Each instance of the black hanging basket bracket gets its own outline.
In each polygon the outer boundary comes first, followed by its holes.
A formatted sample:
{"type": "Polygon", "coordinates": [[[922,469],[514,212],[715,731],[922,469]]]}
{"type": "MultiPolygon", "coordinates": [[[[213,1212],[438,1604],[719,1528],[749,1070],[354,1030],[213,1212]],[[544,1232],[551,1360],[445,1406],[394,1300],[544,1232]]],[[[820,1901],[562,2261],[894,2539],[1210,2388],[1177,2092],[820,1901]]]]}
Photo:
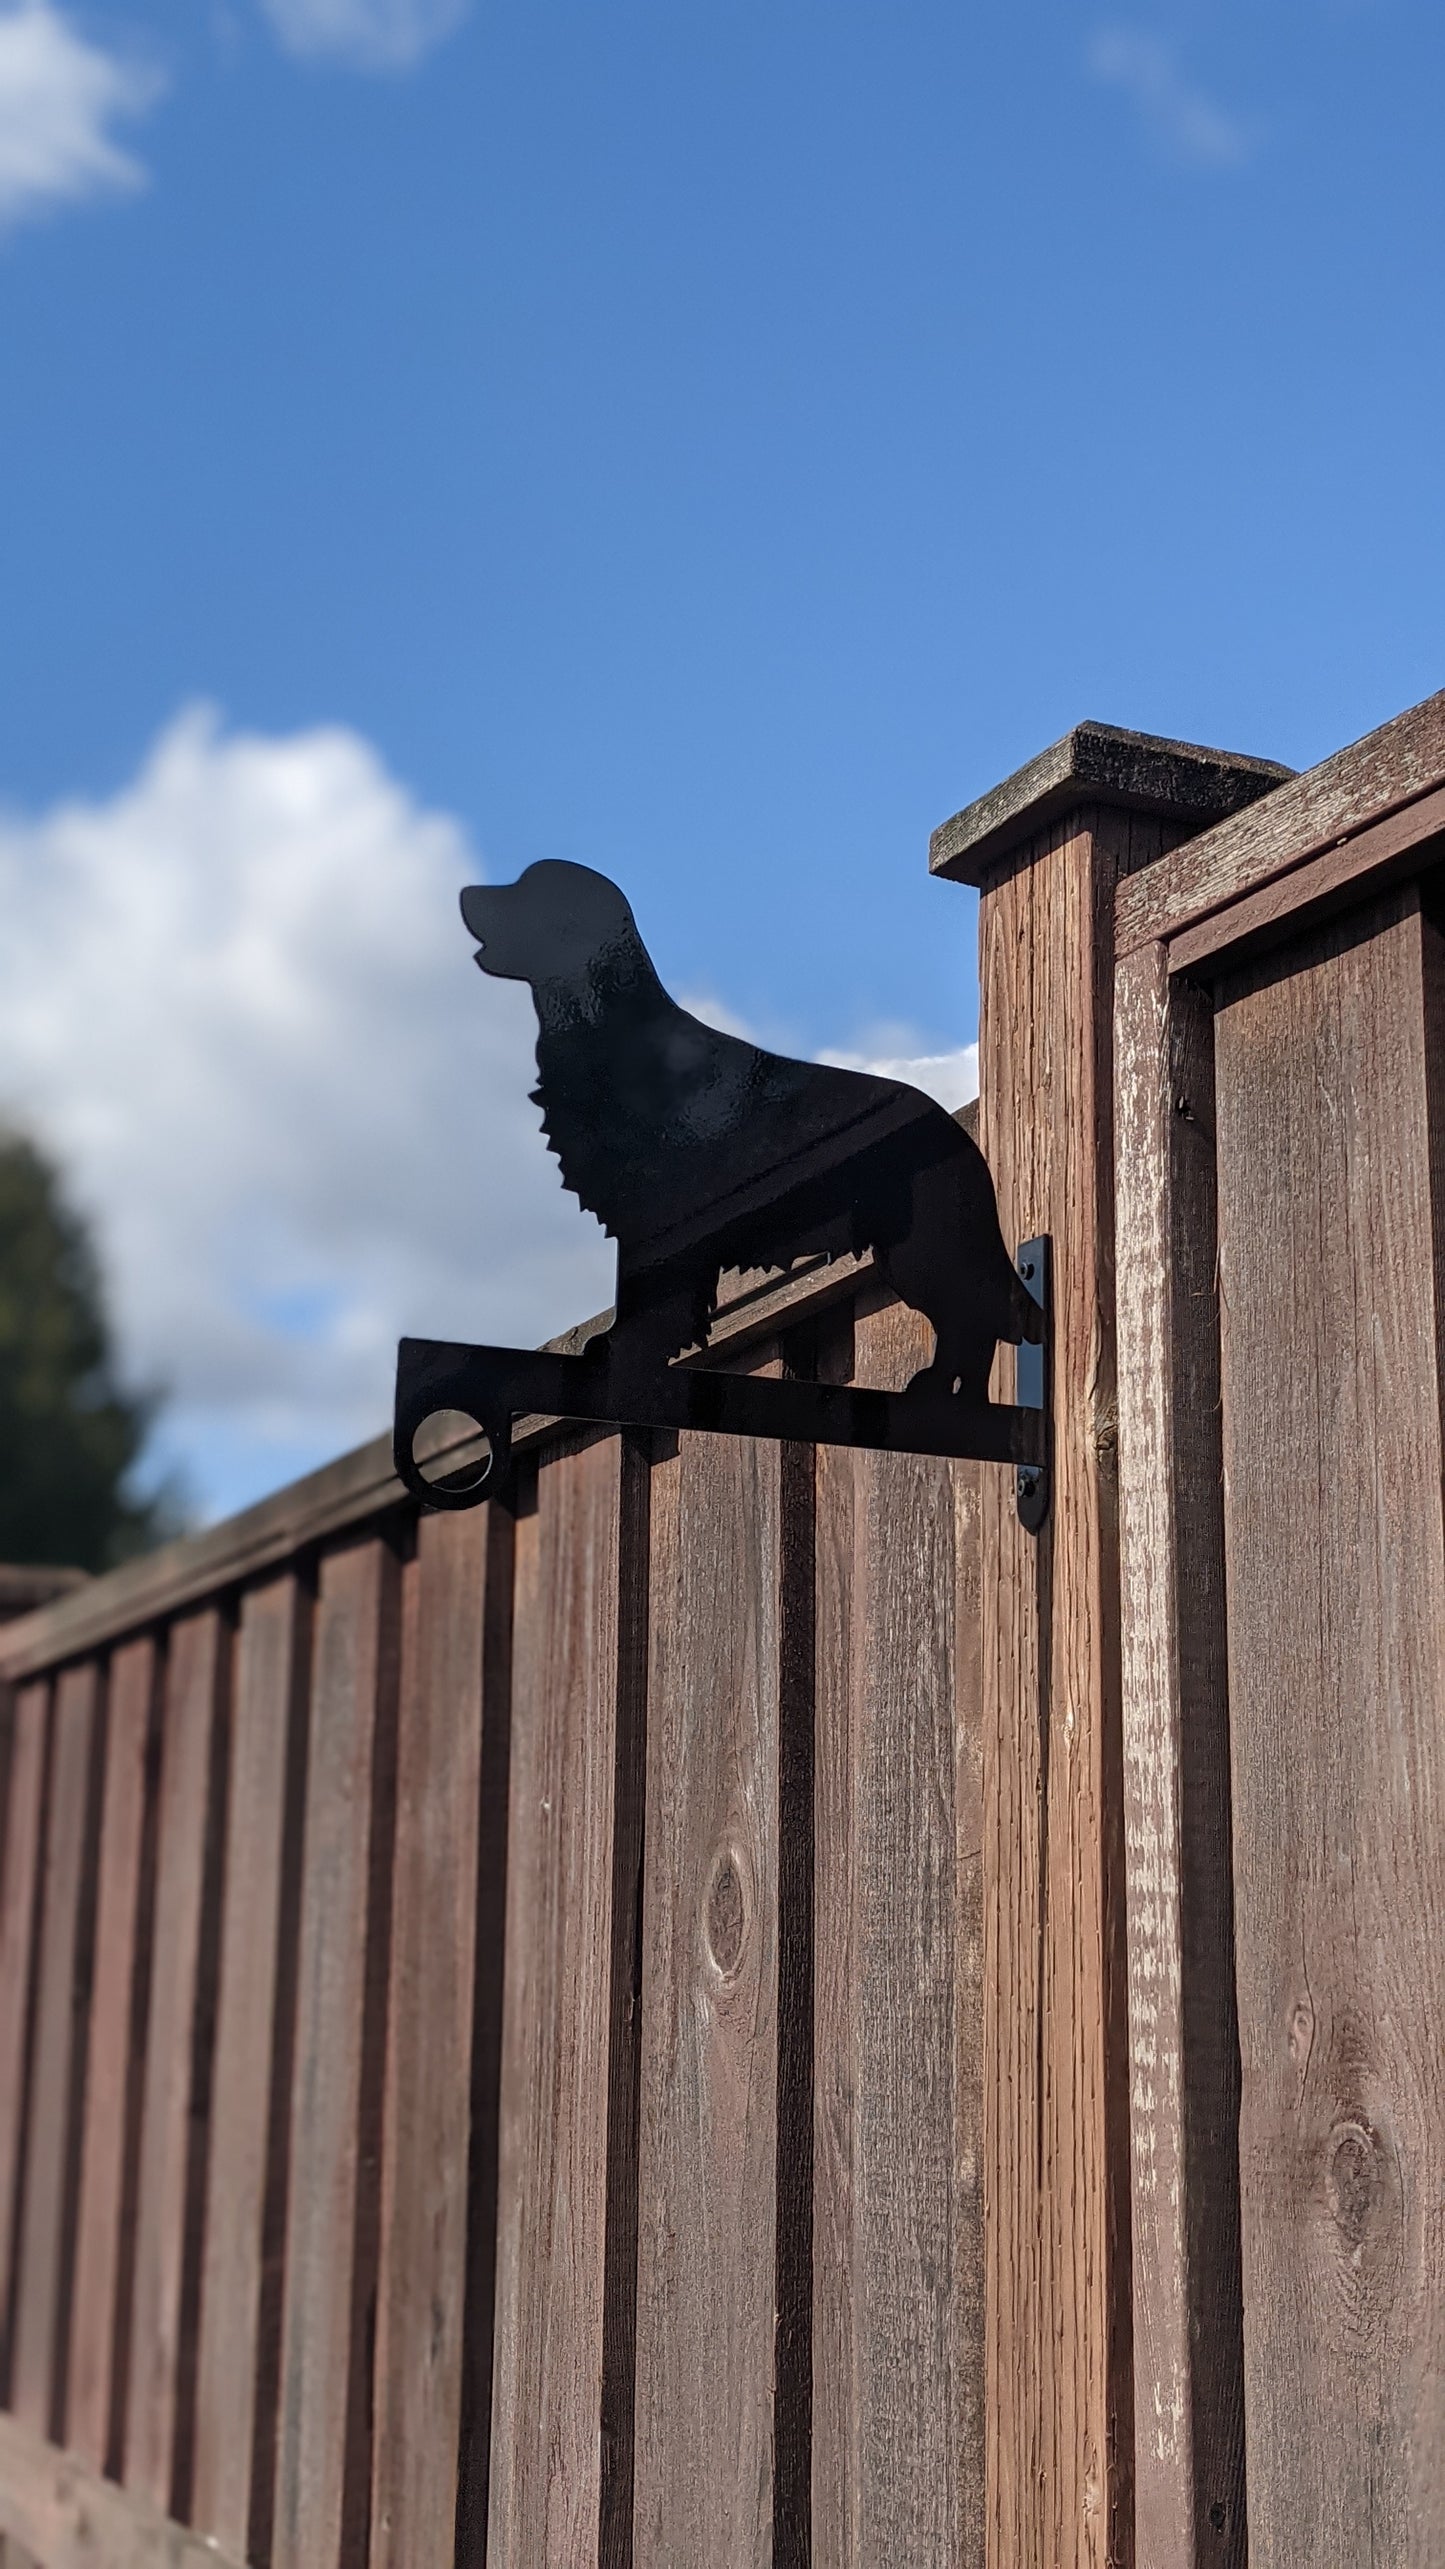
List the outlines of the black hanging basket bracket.
{"type": "Polygon", "coordinates": [[[1015,1467],[1021,1522],[1036,1532],[1049,1505],[1048,1241],[1032,1240],[1011,1260],[1000,1230],[992,1178],[972,1136],[929,1095],[883,1074],[786,1058],[705,1024],[670,998],[657,976],[624,895],[608,878],[579,864],[542,860],[510,885],[469,887],[460,904],[484,974],[530,984],[538,1020],[536,1103],[566,1186],[617,1241],[617,1301],[611,1325],[576,1355],[404,1338],[399,1348],[394,1435],[396,1472],[425,1507],[458,1510],[495,1495],[506,1484],[517,1420],[547,1419],[726,1434],[994,1462],[1015,1467]],[[707,1332],[723,1272],[789,1272],[800,1260],[869,1254],[879,1281],[931,1324],[934,1359],[906,1388],[894,1392],[722,1371],[706,1362],[707,1332]],[[417,1437],[443,1411],[473,1421],[485,1442],[481,1459],[428,1478],[418,1458],[417,1437]],[[998,1344],[1017,1348],[1015,1404],[991,1403],[987,1388],[998,1344]]]}
{"type": "MultiPolygon", "coordinates": [[[[410,1494],[430,1509],[463,1509],[495,1494],[509,1475],[514,1422],[537,1416],[603,1425],[702,1431],[875,1450],[977,1459],[1016,1467],[1020,1518],[1033,1531],[1043,1523],[1048,1493],[1047,1341],[1016,1350],[1016,1404],[966,1405],[922,1376],[904,1392],[890,1392],[715,1370],[694,1361],[653,1366],[644,1378],[616,1359],[604,1336],[580,1356],[407,1337],[399,1346],[394,1433],[394,1467],[410,1494]],[[429,1480],[416,1460],[416,1439],[429,1420],[443,1412],[461,1413],[486,1439],[487,1453],[451,1473],[429,1480]]],[[[1019,1270],[1048,1322],[1048,1242],[1034,1239],[1019,1250],[1019,1270]]]]}

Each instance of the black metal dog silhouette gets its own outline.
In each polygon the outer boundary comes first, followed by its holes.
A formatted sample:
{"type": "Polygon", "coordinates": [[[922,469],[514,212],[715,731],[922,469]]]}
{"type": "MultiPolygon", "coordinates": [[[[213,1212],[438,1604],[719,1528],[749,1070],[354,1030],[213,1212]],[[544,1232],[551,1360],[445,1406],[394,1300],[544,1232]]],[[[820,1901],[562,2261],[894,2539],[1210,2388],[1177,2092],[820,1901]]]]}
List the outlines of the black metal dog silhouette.
{"type": "Polygon", "coordinates": [[[788,1059],[707,1026],[674,1002],[660,984],[623,893],[606,877],[579,864],[550,860],[532,864],[514,885],[466,889],[460,904],[484,973],[530,983],[539,1020],[537,1102],[566,1185],[602,1222],[619,1246],[615,1317],[604,1344],[617,1367],[652,1367],[705,1340],[721,1269],[785,1269],[804,1255],[872,1251],[884,1282],[934,1327],[935,1359],[917,1385],[983,1404],[996,1342],[1040,1339],[1043,1321],[1004,1247],[989,1168],[973,1142],[945,1110],[918,1090],[883,1077],[788,1059]]]}

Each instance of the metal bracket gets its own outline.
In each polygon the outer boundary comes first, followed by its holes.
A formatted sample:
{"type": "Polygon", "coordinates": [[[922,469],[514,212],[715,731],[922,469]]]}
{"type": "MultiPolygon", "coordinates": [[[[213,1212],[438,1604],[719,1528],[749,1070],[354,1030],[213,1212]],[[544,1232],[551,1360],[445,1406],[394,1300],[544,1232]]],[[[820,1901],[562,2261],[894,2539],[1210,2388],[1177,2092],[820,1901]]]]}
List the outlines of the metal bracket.
{"type": "MultiPolygon", "coordinates": [[[[580,1356],[404,1338],[398,1353],[393,1453],[396,1472],[412,1496],[430,1509],[461,1510],[496,1494],[508,1475],[515,1420],[542,1417],[617,1426],[689,1430],[998,1462],[1017,1466],[1021,1518],[1027,1478],[1033,1506],[1048,1487],[1045,1349],[1018,1349],[1018,1403],[966,1405],[926,1374],[899,1393],[715,1370],[689,1361],[653,1367],[640,1375],[603,1336],[580,1356]],[[429,1481],[416,1460],[415,1440],[428,1419],[446,1410],[473,1420],[489,1447],[482,1461],[429,1481]]],[[[1047,1242],[1033,1241],[1019,1252],[1019,1269],[1035,1298],[1047,1312],[1047,1242]]]]}
{"type": "Polygon", "coordinates": [[[1036,1414],[1041,1430],[1038,1456],[1020,1461],[1016,1484],[1018,1520],[1028,1532],[1038,1534],[1047,1516],[1051,1497],[1051,1425],[1049,1395],[1052,1351],[1051,1240],[1045,1234],[1022,1243],[1016,1255],[1016,1268],[1029,1293],[1044,1314],[1045,1328],[1041,1342],[1018,1346],[1015,1361],[1015,1394],[1019,1409],[1036,1414]]]}

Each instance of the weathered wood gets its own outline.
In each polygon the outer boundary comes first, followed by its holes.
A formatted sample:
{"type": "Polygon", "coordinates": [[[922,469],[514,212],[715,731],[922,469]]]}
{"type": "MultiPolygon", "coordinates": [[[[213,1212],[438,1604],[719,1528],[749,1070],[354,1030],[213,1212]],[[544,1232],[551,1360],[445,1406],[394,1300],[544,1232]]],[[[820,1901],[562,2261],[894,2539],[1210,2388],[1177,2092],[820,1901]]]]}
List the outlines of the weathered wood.
{"type": "Polygon", "coordinates": [[[197,2160],[203,2165],[220,1884],[217,1878],[232,1631],[215,1608],[181,1620],[168,1636],[151,1977],[147,2014],[131,2333],[124,2395],[123,2476],[127,2486],[163,2514],[170,2510],[180,2407],[189,2406],[194,2384],[194,2355],[183,2291],[194,2272],[197,2160]]]}
{"type": "Polygon", "coordinates": [[[100,1775],[100,1682],[93,1662],[64,1671],[58,1682],[50,1718],[54,1732],[43,1884],[26,2170],[9,2405],[39,2435],[60,2432],[66,2371],[95,1906],[94,1882],[100,1775]]]}
{"type": "Polygon", "coordinates": [[[777,1449],[698,1435],[654,1467],[653,1497],[638,2273],[634,2558],[638,2569],[761,2569],[772,2557],[772,2378],[774,2347],[777,1898],[779,1459],[777,1449]]]}
{"type": "Polygon", "coordinates": [[[105,1792],[101,1826],[89,2062],[87,2074],[65,2436],[68,2446],[95,2470],[104,2470],[108,2457],[116,2354],[126,2156],[137,2138],[132,2107],[139,2094],[134,2076],[137,1937],[143,1914],[142,1883],[149,1759],[155,1705],[155,1649],[147,1636],[122,1647],[111,1662],[106,1705],[105,1792]]]}
{"type": "Polygon", "coordinates": [[[1039,1538],[1020,1528],[1008,1475],[982,1472],[986,2189],[988,2204],[988,2558],[994,2569],[1090,2569],[1130,2557],[1132,2402],[1129,2350],[1128,2116],[1118,1669],[1112,1200],[1113,895],[1119,875],[1158,856],[1163,825],[1084,810],[986,887],[980,903],[981,1140],[996,1180],[1006,1238],[1051,1234],[1054,1242],[1054,1475],[1051,1513],[1039,1538]]]}
{"type": "Polygon", "coordinates": [[[1381,2569],[1422,2569],[1445,2554],[1445,2274],[1439,2206],[1445,2194],[1445,2088],[1439,2030],[1445,2019],[1445,1568],[1440,1397],[1440,1212],[1441,948],[1414,889],[1391,895],[1223,984],[1217,1020],[1221,1281],[1237,1965],[1243,2080],[1240,2132],[1251,2556],[1280,2569],[1367,2557],[1381,2569]]]}
{"type": "MultiPolygon", "coordinates": [[[[285,1563],[311,1545],[332,1539],[409,1502],[391,1467],[391,1438],[386,1434],[199,1535],[184,1538],[92,1581],[0,1630],[0,1671],[15,1681],[118,1638],[285,1563]]],[[[731,1276],[709,1342],[734,1354],[775,1335],[780,1322],[808,1316],[851,1294],[871,1270],[871,1256],[840,1258],[779,1279],[731,1276]]],[[[536,1417],[515,1422],[513,1446],[519,1452],[534,1450],[570,1432],[555,1419],[536,1417]]],[[[428,1468],[465,1464],[481,1452],[476,1437],[460,1433],[454,1441],[437,1444],[428,1468]]],[[[591,1319],[546,1342],[551,1351],[575,1354],[602,1322],[591,1319]]]]}
{"type": "Polygon", "coordinates": [[[1209,913],[1253,891],[1345,837],[1439,787],[1445,777],[1445,694],[1443,690],[1269,795],[1257,808],[1243,811],[1190,840],[1161,863],[1119,887],[1115,928],[1120,955],[1155,940],[1172,938],[1209,913]]]}
{"type": "Polygon", "coordinates": [[[535,2554],[566,2569],[596,2562],[599,2516],[606,2193],[612,1841],[618,1659],[620,1439],[609,1436],[547,1462],[537,1474],[536,1506],[517,1526],[515,1613],[527,1643],[513,1674],[500,2182],[489,2558],[503,2561],[535,2554]]]}
{"type": "MultiPolygon", "coordinates": [[[[971,1878],[960,1883],[959,1771],[978,1759],[977,1694],[961,1696],[956,1651],[958,1506],[952,1474],[963,1477],[965,1520],[975,1487],[973,1470],[909,1456],[818,1455],[817,2009],[814,2540],[818,2557],[846,2569],[885,2559],[910,2569],[983,2562],[981,2130],[976,2125],[980,2039],[977,1962],[960,1997],[958,1944],[977,1932],[978,1804],[972,1793],[971,1878]]],[[[928,1328],[896,1305],[859,1317],[854,1368],[858,1381],[896,1383],[929,1358],[928,1328]]]]}
{"type": "Polygon", "coordinates": [[[49,1733],[49,1687],[41,1682],[19,1690],[14,1700],[3,1867],[0,1877],[0,2402],[8,2398],[14,2321],[14,2297],[23,2185],[36,1950],[40,1852],[44,1827],[49,1733]]]}
{"type": "Polygon", "coordinates": [[[1118,969],[1115,1031],[1122,1645],[1129,1960],[1137,2555],[1151,2569],[1193,2569],[1246,2559],[1237,2148],[1238,2038],[1234,2007],[1216,1260],[1212,1007],[1200,992],[1170,979],[1163,946],[1139,948],[1118,969]]]}
{"type": "Polygon", "coordinates": [[[57,2448],[13,2417],[0,2413],[0,2557],[5,2569],[79,2569],[242,2569],[241,2560],[222,2554],[215,2545],[164,2516],[140,2496],[105,2479],[74,2453],[57,2448]]]}
{"type": "Polygon", "coordinates": [[[489,1508],[471,1514],[423,1518],[404,1580],[397,1762],[397,1798],[375,2357],[370,2557],[375,2569],[448,2559],[455,2541],[463,2338],[487,1557],[489,1508]]]}
{"type": "Polygon", "coordinates": [[[221,1945],[197,2358],[194,2465],[188,2520],[236,2554],[268,2550],[272,2471],[280,2256],[267,2245],[284,2235],[287,2141],[289,2137],[299,1839],[305,1778],[310,1600],[294,1574],[247,1592],[241,1606],[231,1720],[221,1945]],[[258,2532],[253,2513],[264,2506],[264,2526],[258,2532]]]}
{"type": "Polygon", "coordinates": [[[1016,852],[1081,808],[1108,805],[1111,809],[1161,817],[1197,832],[1274,791],[1294,772],[1275,763],[1087,721],[1079,725],[1007,779],[934,830],[929,843],[930,871],[977,887],[1016,852]]]}
{"type": "Polygon", "coordinates": [[[1445,823],[1445,788],[1434,791],[1313,858],[1299,864],[1169,939],[1170,972],[1188,972],[1227,951],[1232,965],[1325,917],[1379,893],[1401,874],[1419,872],[1439,859],[1445,823]]]}
{"type": "Polygon", "coordinates": [[[355,2500],[370,2478],[369,2324],[375,2289],[380,2083],[385,1997],[384,1910],[389,1907],[400,1588],[398,1556],[376,1537],[333,1550],[321,1563],[315,1621],[300,1919],[272,2561],[273,2569],[307,2569],[365,2558],[364,2528],[354,2522],[355,2500]]]}

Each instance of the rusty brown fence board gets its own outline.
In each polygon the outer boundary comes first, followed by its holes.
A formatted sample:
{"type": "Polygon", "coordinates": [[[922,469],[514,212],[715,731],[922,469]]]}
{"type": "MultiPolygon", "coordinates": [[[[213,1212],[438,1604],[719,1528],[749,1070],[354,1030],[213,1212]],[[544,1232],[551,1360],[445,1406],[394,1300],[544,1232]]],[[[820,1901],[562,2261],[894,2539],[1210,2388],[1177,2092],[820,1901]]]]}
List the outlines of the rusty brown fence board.
{"type": "Polygon", "coordinates": [[[111,1660],[106,1710],[105,1791],[100,1843],[95,1949],[65,2433],[67,2445],[97,2470],[104,2470],[109,2456],[116,2359],[116,2308],[120,2285],[127,2151],[134,2141],[135,1978],[147,1904],[147,1859],[153,1852],[153,1833],[147,1830],[156,1706],[156,1653],[148,1635],[120,1647],[111,1660]]]}
{"type": "Polygon", "coordinates": [[[1445,2186],[1445,1965],[1445,1576],[1437,1287],[1441,967],[1438,936],[1413,885],[1225,980],[1218,994],[1220,1216],[1237,1944],[1243,2080],[1240,2141],[1250,2510],[1254,2547],[1282,2569],[1326,2558],[1424,2563],[1444,2546],[1445,2310],[1438,2208],[1445,2186]]]}
{"type": "Polygon", "coordinates": [[[298,1868],[295,1858],[305,1771],[311,1601],[294,1573],[248,1591],[240,1613],[231,1707],[220,1955],[201,2270],[190,2520],[235,2554],[268,2547],[275,2402],[265,2396],[276,2375],[278,2234],[284,2222],[284,2142],[290,2131],[289,2075],[294,2003],[298,1868]]]}
{"type": "Polygon", "coordinates": [[[183,1617],[170,1632],[166,1666],[151,1977],[145,2021],[145,2055],[122,2454],[123,2480],[160,2513],[170,2513],[180,2414],[188,2397],[183,2349],[185,2262],[196,2170],[192,2128],[206,2100],[196,2093],[197,2071],[208,2076],[219,1883],[216,1878],[220,1789],[229,1693],[231,1633],[228,1619],[215,1609],[183,1617]]]}
{"type": "Polygon", "coordinates": [[[373,2563],[444,2559],[455,2543],[464,2310],[458,2284],[466,2269],[477,1852],[483,1728],[484,1641],[489,1511],[425,1519],[404,1577],[397,1763],[397,1808],[383,2125],[370,2540],[373,2563]]]}
{"type": "Polygon", "coordinates": [[[376,1536],[341,1545],[321,1563],[315,1614],[297,1979],[297,2007],[271,2557],[277,2569],[305,2569],[312,2560],[338,2561],[369,2473],[368,2323],[375,2281],[379,2076],[385,2014],[369,1958],[385,1925],[374,1914],[386,1906],[396,1698],[400,1566],[393,1546],[376,1536]]]}
{"type": "Polygon", "coordinates": [[[604,2287],[613,1799],[616,1752],[621,1444],[615,1437],[587,1442],[539,1465],[533,1502],[517,1527],[514,1615],[530,1646],[513,1671],[506,1950],[490,2491],[492,2557],[518,2557],[533,2543],[547,2559],[584,2560],[594,2555],[599,2521],[604,2287]]]}
{"type": "MultiPolygon", "coordinates": [[[[982,2293],[979,1973],[976,1582],[969,1582],[961,1631],[957,1547],[976,1539],[974,1469],[904,1456],[818,1455],[817,2075],[814,2532],[817,2557],[851,2569],[896,2548],[898,2558],[982,2562],[982,2475],[955,2467],[956,2453],[982,2450],[982,2293]]],[[[859,1381],[895,1381],[921,1359],[925,1341],[914,1316],[886,1307],[859,1313],[852,1356],[859,1381]]]]}
{"type": "Polygon", "coordinates": [[[37,2433],[61,2436],[70,2318],[69,2293],[72,2266],[94,1912],[101,1746],[102,1673],[94,1664],[83,1663],[62,1673],[55,1694],[48,1823],[44,1845],[23,2206],[15,2279],[15,2315],[9,2403],[17,2417],[37,2433]]]}
{"type": "Polygon", "coordinates": [[[634,2556],[639,2569],[662,2569],[681,2558],[738,2569],[770,2559],[772,2516],[771,2398],[775,2283],[779,1466],[778,1449],[687,1435],[654,1472],[648,1718],[648,1807],[642,2017],[634,2556]]]}
{"type": "Polygon", "coordinates": [[[19,1688],[13,1700],[3,1870],[0,1880],[0,2398],[8,2400],[11,2375],[31,2060],[37,1945],[37,1896],[42,1876],[50,1747],[50,1687],[42,1681],[19,1688]]]}

